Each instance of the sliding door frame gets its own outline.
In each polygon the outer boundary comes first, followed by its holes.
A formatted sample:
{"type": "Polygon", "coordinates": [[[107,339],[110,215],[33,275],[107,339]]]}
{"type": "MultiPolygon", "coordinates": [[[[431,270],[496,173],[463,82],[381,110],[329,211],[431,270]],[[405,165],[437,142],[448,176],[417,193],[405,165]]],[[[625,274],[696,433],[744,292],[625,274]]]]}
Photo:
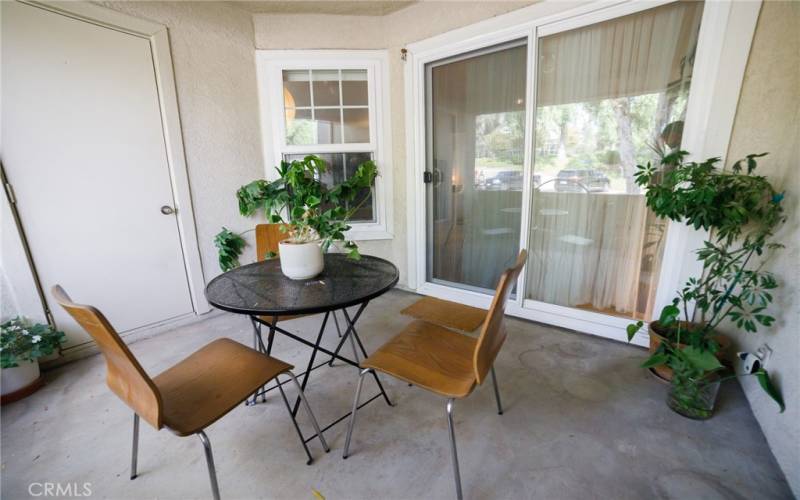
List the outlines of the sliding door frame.
{"type": "MultiPolygon", "coordinates": [[[[463,52],[424,64],[425,106],[425,124],[433,122],[432,97],[432,72],[435,68],[473,58],[501,52],[508,49],[524,47],[529,51],[528,45],[531,38],[525,36],[521,36],[510,40],[484,47],[475,51],[463,52]]],[[[435,221],[432,211],[425,211],[425,266],[433,262],[433,253],[432,242],[433,228],[435,221]]],[[[442,279],[436,279],[432,281],[427,280],[427,266],[425,272],[426,284],[435,285],[439,287],[458,289],[464,291],[471,291],[483,297],[489,291],[476,286],[468,285],[456,286],[454,282],[452,287],[447,284],[452,283],[442,279]]],[[[425,163],[422,167],[425,172],[426,166],[434,164],[432,147],[425,147],[425,163]]],[[[425,190],[425,207],[434,206],[433,188],[425,190]]],[[[426,146],[433,142],[433,131],[426,128],[425,134],[426,146]]],[[[530,67],[530,62],[526,56],[526,63],[530,67]]],[[[525,205],[521,202],[520,209],[525,205]]],[[[456,219],[455,212],[452,218],[456,219]]],[[[526,109],[526,119],[528,114],[526,109]]]]}
{"type": "MultiPolygon", "coordinates": [[[[536,104],[536,58],[538,37],[601,22],[673,2],[669,0],[644,1],[640,0],[577,2],[547,1],[408,45],[405,71],[406,137],[407,156],[411,166],[407,179],[408,225],[408,286],[416,292],[487,309],[492,296],[477,292],[449,287],[427,281],[427,186],[423,181],[427,155],[426,68],[428,64],[523,38],[527,38],[526,106],[520,248],[527,248],[530,238],[530,220],[533,194],[530,188],[534,161],[533,135],[536,104]]],[[[762,2],[705,1],[681,147],[691,152],[693,161],[716,156],[725,159],[744,72],[761,3],[762,2]]],[[[526,299],[526,273],[521,273],[517,286],[520,293],[508,304],[507,314],[621,341],[627,341],[625,329],[632,319],[526,299]]],[[[702,269],[693,252],[707,236],[706,232],[693,230],[680,223],[670,222],[656,295],[654,314],[667,304],[688,277],[698,275],[702,269]]],[[[642,330],[632,341],[639,345],[647,345],[647,335],[642,330]]]]}

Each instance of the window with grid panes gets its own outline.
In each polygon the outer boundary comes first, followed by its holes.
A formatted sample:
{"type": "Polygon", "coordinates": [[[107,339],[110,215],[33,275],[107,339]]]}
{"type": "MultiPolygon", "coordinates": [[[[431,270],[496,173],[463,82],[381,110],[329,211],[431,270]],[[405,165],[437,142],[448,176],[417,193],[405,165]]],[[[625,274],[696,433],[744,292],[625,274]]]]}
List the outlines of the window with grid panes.
{"type": "Polygon", "coordinates": [[[323,159],[329,168],[320,179],[326,185],[337,184],[349,178],[364,161],[374,160],[378,167],[379,175],[372,189],[366,189],[346,208],[353,209],[348,238],[359,240],[391,238],[391,180],[388,89],[382,87],[382,82],[387,81],[388,61],[386,51],[293,50],[289,51],[260,50],[256,53],[265,148],[265,157],[268,161],[267,176],[274,175],[271,166],[281,161],[292,161],[313,154],[323,159]]]}

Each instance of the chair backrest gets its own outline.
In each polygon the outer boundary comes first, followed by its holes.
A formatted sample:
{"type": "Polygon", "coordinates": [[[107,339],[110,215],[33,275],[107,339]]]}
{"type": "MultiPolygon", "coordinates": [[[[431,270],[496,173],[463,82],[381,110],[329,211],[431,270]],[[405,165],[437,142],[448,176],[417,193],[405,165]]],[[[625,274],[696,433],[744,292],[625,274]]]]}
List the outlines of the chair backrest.
{"type": "Polygon", "coordinates": [[[74,303],[60,285],[55,285],[52,289],[52,294],[56,300],[93,338],[104,356],[107,366],[106,385],[141,417],[157,429],[162,428],[162,400],[158,389],[111,325],[100,311],[91,306],[74,303]]]}
{"type": "Polygon", "coordinates": [[[481,384],[489,372],[500,349],[505,340],[506,336],[504,325],[504,312],[508,297],[527,259],[527,251],[522,249],[513,267],[505,270],[501,276],[495,294],[479,337],[474,354],[473,361],[474,369],[477,382],[481,384]]]}
{"type": "Polygon", "coordinates": [[[289,237],[288,231],[281,231],[282,224],[274,223],[276,224],[258,224],[255,229],[256,249],[256,261],[265,260],[267,253],[279,254],[279,243],[289,237]]]}

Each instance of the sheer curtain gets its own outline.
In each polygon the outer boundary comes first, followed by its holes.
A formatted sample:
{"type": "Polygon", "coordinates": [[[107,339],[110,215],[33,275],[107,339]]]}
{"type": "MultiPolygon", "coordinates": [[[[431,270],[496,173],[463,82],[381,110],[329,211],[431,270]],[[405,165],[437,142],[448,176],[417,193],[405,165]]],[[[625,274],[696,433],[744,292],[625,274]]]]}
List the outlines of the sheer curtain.
{"type": "Polygon", "coordinates": [[[427,69],[429,130],[427,170],[433,175],[428,204],[428,279],[452,286],[486,291],[494,288],[501,271],[512,262],[519,248],[523,189],[533,189],[530,235],[527,297],[538,301],[632,316],[646,315],[652,301],[664,238],[663,225],[651,217],[632,178],[636,163],[654,158],[651,146],[679,142],[703,3],[676,2],[605,22],[540,38],[538,55],[527,54],[525,45],[499,47],[431,64],[427,69]],[[527,57],[537,57],[537,100],[533,186],[523,186],[523,147],[525,135],[524,121],[527,57]],[[667,124],[672,136],[664,140],[667,124]]]}
{"type": "Polygon", "coordinates": [[[428,278],[445,282],[449,285],[472,289],[493,289],[501,272],[515,257],[519,247],[522,184],[521,180],[524,136],[524,121],[527,48],[523,45],[513,45],[439,63],[429,69],[429,115],[432,120],[428,170],[433,174],[429,219],[428,278]]]}
{"type": "Polygon", "coordinates": [[[651,216],[632,177],[636,164],[655,159],[654,149],[676,147],[679,143],[703,4],[698,2],[677,2],[593,25],[540,38],[537,71],[537,122],[535,170],[541,181],[533,196],[527,297],[542,302],[649,319],[667,226],[651,216]]]}

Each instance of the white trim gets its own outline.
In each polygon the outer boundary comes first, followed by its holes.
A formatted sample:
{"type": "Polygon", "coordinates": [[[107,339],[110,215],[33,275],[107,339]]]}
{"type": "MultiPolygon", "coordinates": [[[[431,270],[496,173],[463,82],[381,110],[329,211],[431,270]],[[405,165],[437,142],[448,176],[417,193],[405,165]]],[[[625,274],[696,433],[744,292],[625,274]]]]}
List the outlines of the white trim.
{"type": "MultiPolygon", "coordinates": [[[[705,2],[683,135],[682,148],[692,153],[690,159],[700,161],[712,157],[720,157],[722,166],[727,153],[745,70],[761,5],[760,0],[745,2],[705,2]]],[[[689,277],[701,275],[703,265],[697,260],[692,250],[702,248],[702,242],[708,238],[708,231],[694,230],[682,223],[670,222],[663,254],[674,258],[663,260],[655,302],[655,314],[672,300],[676,291],[682,287],[689,277]]]]}
{"type": "Polygon", "coordinates": [[[86,2],[58,2],[21,0],[27,4],[80,20],[140,37],[149,40],[153,61],[153,69],[156,81],[165,145],[165,151],[169,168],[172,189],[187,280],[194,312],[199,315],[207,312],[211,309],[204,292],[205,282],[200,256],[186,163],[168,34],[166,26],[138,18],[86,2]]]}
{"type": "MultiPolygon", "coordinates": [[[[531,85],[526,85],[525,130],[530,131],[534,130],[535,122],[535,110],[536,83],[535,79],[537,58],[527,56],[526,82],[531,82],[531,85]]],[[[530,227],[534,191],[530,189],[523,189],[521,202],[520,239],[519,247],[520,251],[530,247],[530,231],[526,229],[530,227]]],[[[527,133],[524,140],[523,163],[523,186],[533,186],[533,166],[535,162],[534,134],[527,133]]],[[[538,50],[538,41],[532,28],[528,36],[527,54],[536,54],[538,50]]],[[[520,272],[515,290],[526,291],[527,272],[520,272]]],[[[515,306],[521,309],[524,305],[524,293],[516,293],[515,306]]]]}
{"type": "Polygon", "coordinates": [[[267,179],[275,179],[276,175],[273,166],[279,164],[284,154],[307,153],[311,149],[320,153],[355,152],[373,152],[379,171],[374,190],[376,223],[351,223],[351,229],[347,234],[348,238],[358,241],[393,239],[393,181],[390,119],[391,115],[388,51],[384,50],[255,50],[255,56],[258,84],[259,104],[265,174],[267,179]],[[283,115],[282,71],[294,69],[366,69],[368,73],[370,143],[350,143],[306,146],[286,145],[283,115]]]}
{"type": "MultiPolygon", "coordinates": [[[[544,303],[523,298],[521,294],[517,294],[517,299],[509,302],[506,309],[508,315],[545,324],[557,326],[615,340],[627,342],[625,327],[633,321],[627,318],[612,316],[595,312],[544,303]]],[[[411,291],[421,294],[452,301],[479,308],[486,309],[490,307],[492,296],[472,291],[445,286],[428,282],[411,291]]],[[[641,329],[630,343],[638,346],[647,347],[649,339],[645,329],[641,329]]]]}
{"type": "MultiPolygon", "coordinates": [[[[599,22],[669,3],[675,0],[604,0],[588,2],[563,2],[547,0],[528,7],[408,45],[405,73],[406,149],[409,164],[407,184],[408,284],[416,292],[487,308],[491,297],[482,294],[426,282],[425,188],[422,181],[425,164],[425,68],[428,63],[524,37],[528,37],[528,101],[526,105],[526,128],[532,132],[535,116],[535,54],[537,40],[540,36],[599,22]]],[[[705,1],[685,129],[683,148],[693,152],[695,158],[724,157],[728,146],[743,76],[761,2],[736,2],[724,1],[705,1]]],[[[523,292],[508,307],[509,314],[626,342],[625,328],[633,320],[524,299],[523,292]]],[[[699,247],[707,235],[677,223],[670,223],[656,298],[656,312],[670,300],[681,284],[701,270],[691,250],[699,247]]],[[[532,193],[523,189],[520,248],[528,244],[532,193]]],[[[535,153],[530,132],[526,136],[524,156],[524,185],[528,187],[535,153]]],[[[646,346],[646,335],[640,332],[632,343],[646,346]]],[[[525,291],[525,272],[518,281],[518,290],[525,291]]]]}

